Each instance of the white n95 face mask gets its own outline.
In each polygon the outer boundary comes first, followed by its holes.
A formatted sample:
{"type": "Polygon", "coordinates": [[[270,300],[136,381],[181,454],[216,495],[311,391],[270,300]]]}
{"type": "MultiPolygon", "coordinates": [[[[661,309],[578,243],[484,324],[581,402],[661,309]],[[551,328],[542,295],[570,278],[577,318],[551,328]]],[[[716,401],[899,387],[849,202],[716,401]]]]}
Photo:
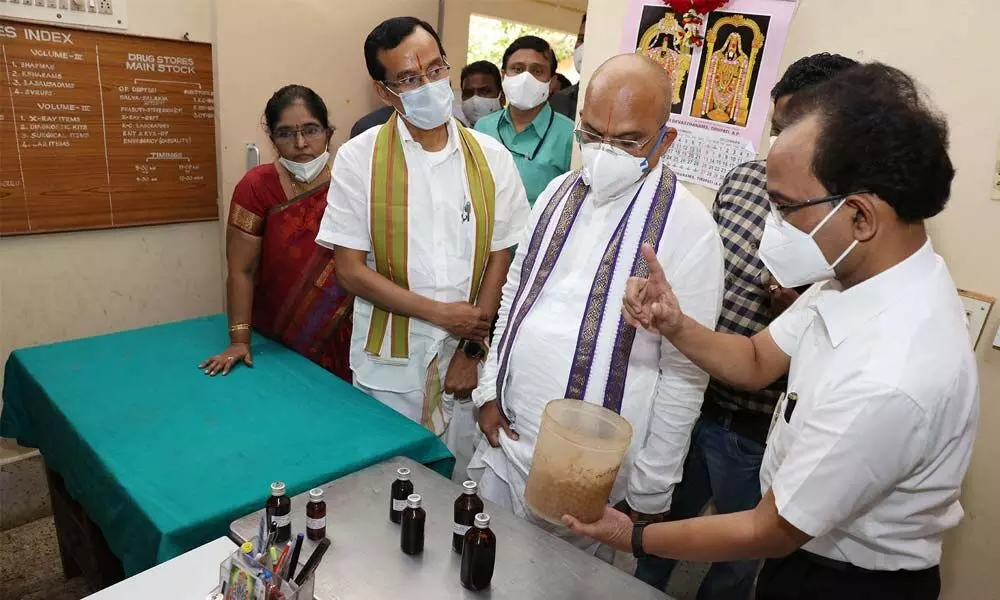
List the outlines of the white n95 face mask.
{"type": "Polygon", "coordinates": [[[767,216],[759,251],[760,259],[782,287],[791,288],[807,285],[835,278],[835,269],[858,244],[858,240],[854,241],[833,263],[829,263],[813,237],[847,201],[846,197],[808,234],[785,221],[780,224],[772,213],[767,216]]]}
{"type": "Polygon", "coordinates": [[[599,143],[581,145],[581,155],[583,167],[582,174],[584,182],[588,185],[598,201],[614,199],[618,197],[646,173],[646,159],[634,156],[616,147],[599,143]]]}
{"type": "Polygon", "coordinates": [[[418,88],[399,94],[405,114],[403,116],[406,120],[416,127],[423,130],[432,130],[446,123],[452,116],[454,108],[454,94],[450,86],[450,80],[446,79],[426,84],[418,88]]]}
{"type": "Polygon", "coordinates": [[[584,53],[584,48],[583,43],[575,49],[573,57],[574,62],[574,66],[578,74],[582,72],[582,68],[584,53]]]}
{"type": "Polygon", "coordinates": [[[502,84],[503,90],[509,102],[518,109],[529,110],[539,106],[549,98],[549,83],[538,81],[530,72],[526,71],[518,75],[511,77],[504,77],[502,84]]]}
{"type": "Polygon", "coordinates": [[[295,162],[285,158],[279,158],[279,162],[290,172],[297,181],[306,183],[311,182],[316,179],[329,162],[330,155],[328,151],[324,151],[321,155],[314,159],[305,163],[295,162]]]}
{"type": "Polygon", "coordinates": [[[481,118],[496,111],[501,109],[499,98],[493,98],[478,96],[473,96],[463,101],[462,105],[464,113],[473,126],[481,118]]]}
{"type": "Polygon", "coordinates": [[[663,126],[654,145],[645,157],[636,157],[621,149],[606,143],[590,143],[581,145],[581,155],[583,166],[582,173],[583,179],[599,202],[618,198],[630,187],[645,176],[654,165],[649,165],[649,158],[656,150],[665,136],[667,129],[663,126]]]}

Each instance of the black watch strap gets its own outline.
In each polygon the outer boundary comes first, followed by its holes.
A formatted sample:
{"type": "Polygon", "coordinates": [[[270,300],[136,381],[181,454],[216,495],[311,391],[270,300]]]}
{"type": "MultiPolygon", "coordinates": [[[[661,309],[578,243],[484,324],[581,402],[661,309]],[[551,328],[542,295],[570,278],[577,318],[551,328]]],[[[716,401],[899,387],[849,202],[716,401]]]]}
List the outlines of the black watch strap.
{"type": "Polygon", "coordinates": [[[483,343],[471,341],[472,340],[463,339],[459,341],[458,350],[462,351],[469,359],[482,361],[485,360],[489,348],[483,343]]]}
{"type": "Polygon", "coordinates": [[[644,521],[634,524],[633,529],[631,543],[633,555],[637,558],[644,558],[648,556],[643,547],[643,532],[647,524],[644,521]]]}

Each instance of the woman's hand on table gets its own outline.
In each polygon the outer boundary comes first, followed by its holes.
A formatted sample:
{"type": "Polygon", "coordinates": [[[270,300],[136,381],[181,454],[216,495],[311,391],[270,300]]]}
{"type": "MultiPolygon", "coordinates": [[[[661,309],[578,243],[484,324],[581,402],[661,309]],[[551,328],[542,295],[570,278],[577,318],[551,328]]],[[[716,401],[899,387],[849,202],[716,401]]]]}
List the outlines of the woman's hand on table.
{"type": "Polygon", "coordinates": [[[240,362],[249,367],[253,366],[252,355],[250,345],[246,343],[232,343],[226,350],[219,354],[209,358],[202,362],[199,366],[200,369],[204,369],[205,375],[214,376],[220,373],[224,376],[228,374],[235,365],[240,362]]]}

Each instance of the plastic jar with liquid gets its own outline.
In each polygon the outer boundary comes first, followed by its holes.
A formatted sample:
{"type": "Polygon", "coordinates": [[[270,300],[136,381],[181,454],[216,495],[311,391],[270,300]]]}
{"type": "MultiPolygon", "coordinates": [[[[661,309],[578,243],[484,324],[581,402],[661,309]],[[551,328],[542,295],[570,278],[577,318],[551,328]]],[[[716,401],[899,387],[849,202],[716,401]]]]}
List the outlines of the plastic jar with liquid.
{"type": "Polygon", "coordinates": [[[624,457],[631,443],[632,427],[624,418],[606,408],[580,400],[564,399],[549,402],[544,410],[525,491],[525,503],[536,515],[552,524],[561,525],[561,516],[569,514],[586,523],[597,522],[603,514],[624,457]]]}

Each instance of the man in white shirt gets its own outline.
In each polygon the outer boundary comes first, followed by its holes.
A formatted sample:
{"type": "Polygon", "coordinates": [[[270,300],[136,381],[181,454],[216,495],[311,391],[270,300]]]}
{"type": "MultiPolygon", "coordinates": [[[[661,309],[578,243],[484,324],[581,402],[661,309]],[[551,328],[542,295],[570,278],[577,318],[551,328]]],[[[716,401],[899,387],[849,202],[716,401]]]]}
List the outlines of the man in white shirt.
{"type": "Polygon", "coordinates": [[[609,509],[600,522],[586,526],[566,517],[573,530],[608,541],[617,547],[670,558],[710,561],[768,557],[757,583],[757,599],[934,599],[940,592],[939,564],[943,534],[961,520],[960,487],[970,459],[978,418],[978,378],[960,301],[944,261],[934,253],[923,222],[945,208],[954,172],[947,151],[948,125],[926,105],[916,82],[897,69],[876,63],[852,69],[795,97],[788,110],[799,118],[779,136],[767,160],[767,185],[772,206],[759,251],[764,263],[784,288],[818,282],[769,327],[751,338],[710,331],[684,315],[661,268],[652,267],[648,280],[631,280],[623,308],[631,323],[658,331],[711,375],[738,386],[757,389],[788,373],[788,392],[776,409],[761,472],[762,500],[753,510],[634,528],[626,516],[609,509]]]}
{"type": "Polygon", "coordinates": [[[573,398],[601,405],[622,415],[633,427],[632,442],[610,499],[614,502],[625,500],[636,518],[659,518],[669,509],[673,487],[679,481],[692,427],[698,416],[708,376],[658,336],[627,326],[617,308],[629,277],[645,273],[647,266],[639,251],[643,242],[656,245],[658,259],[669,266],[682,306],[704,326],[715,327],[723,286],[722,248],[716,228],[706,209],[660,160],[677,134],[668,128],[671,82],[654,62],[635,54],[613,57],[598,69],[588,87],[577,137],[582,149],[583,170],[559,177],[548,186],[533,209],[531,226],[518,248],[504,291],[495,343],[473,400],[480,409],[479,424],[488,441],[480,443],[469,472],[479,474],[481,495],[526,517],[523,497],[544,407],[552,399],[573,398]]]}
{"type": "Polygon", "coordinates": [[[316,242],[334,249],[339,283],[356,296],[350,360],[355,386],[441,436],[457,459],[456,477],[462,477],[474,448],[475,416],[469,396],[477,385],[480,362],[486,357],[486,338],[500,302],[500,292],[510,264],[510,248],[516,244],[530,213],[525,193],[511,155],[496,140],[465,128],[452,118],[453,93],[449,81],[450,69],[438,35],[429,24],[411,16],[386,20],[372,31],[365,43],[365,59],[378,96],[396,111],[385,125],[369,129],[341,147],[334,162],[327,207],[316,242]]]}

